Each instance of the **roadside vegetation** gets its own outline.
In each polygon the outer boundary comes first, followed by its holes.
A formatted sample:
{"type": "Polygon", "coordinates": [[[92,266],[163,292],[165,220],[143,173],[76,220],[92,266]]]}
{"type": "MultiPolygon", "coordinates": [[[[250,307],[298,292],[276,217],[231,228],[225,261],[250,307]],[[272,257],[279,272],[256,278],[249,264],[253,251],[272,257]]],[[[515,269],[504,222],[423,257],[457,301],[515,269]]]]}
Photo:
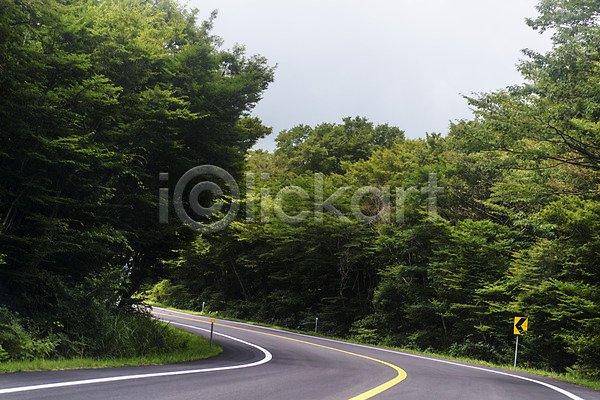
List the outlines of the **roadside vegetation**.
{"type": "MultiPolygon", "coordinates": [[[[303,124],[278,133],[275,152],[250,151],[257,140],[272,131],[250,113],[275,76],[264,57],[246,55],[242,46],[224,51],[221,39],[211,34],[213,17],[204,22],[173,0],[33,1],[7,0],[0,4],[0,366],[42,359],[130,359],[139,362],[196,348],[183,335],[151,319],[140,307],[143,292],[153,301],[177,308],[218,310],[225,316],[268,323],[296,330],[311,331],[318,316],[320,333],[361,342],[510,365],[514,352],[513,317],[529,317],[529,332],[520,345],[520,365],[590,381],[600,380],[600,20],[600,1],[541,0],[531,28],[552,34],[553,49],[543,55],[526,49],[520,68],[526,83],[466,97],[475,118],[452,123],[448,131],[410,140],[399,127],[373,123],[361,116],[309,126],[303,124]],[[179,177],[198,165],[215,165],[227,171],[241,186],[240,213],[226,229],[202,234],[186,227],[175,214],[173,198],[179,177]]],[[[231,192],[218,201],[205,190],[192,205],[187,199],[198,177],[187,186],[180,209],[194,216],[194,210],[222,200],[222,213],[202,222],[216,222],[233,202],[231,192]]]]}
{"type": "Polygon", "coordinates": [[[159,173],[178,175],[200,163],[215,163],[239,176],[247,149],[268,130],[247,114],[272,79],[272,69],[261,56],[246,56],[242,48],[220,50],[220,38],[210,34],[212,19],[204,22],[196,20],[196,13],[170,0],[151,1],[125,0],[87,1],[57,0],[31,1],[9,0],[0,2],[0,230],[0,370],[66,365],[79,366],[177,361],[215,354],[204,348],[203,340],[162,325],[141,311],[132,296],[144,282],[154,280],[162,268],[162,260],[171,257],[174,249],[194,239],[194,234],[174,217],[169,224],[158,220],[159,173]]]}
{"type": "Polygon", "coordinates": [[[203,359],[219,354],[223,350],[215,342],[211,348],[207,339],[179,329],[154,319],[147,314],[131,314],[115,316],[106,315],[104,320],[95,325],[99,329],[96,335],[87,334],[87,343],[71,341],[68,336],[60,333],[37,337],[32,329],[27,329],[27,323],[5,309],[0,309],[0,372],[89,368],[163,364],[203,359]]]}

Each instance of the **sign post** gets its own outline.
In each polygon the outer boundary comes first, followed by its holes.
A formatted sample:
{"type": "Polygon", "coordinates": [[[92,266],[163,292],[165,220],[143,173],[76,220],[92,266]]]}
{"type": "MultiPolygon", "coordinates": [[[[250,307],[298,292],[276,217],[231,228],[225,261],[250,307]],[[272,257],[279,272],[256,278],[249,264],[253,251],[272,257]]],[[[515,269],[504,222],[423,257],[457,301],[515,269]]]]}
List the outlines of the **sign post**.
{"type": "Polygon", "coordinates": [[[213,339],[214,325],[215,319],[211,319],[211,323],[210,340],[210,346],[211,348],[213,343],[213,339]]]}
{"type": "Polygon", "coordinates": [[[318,327],[318,317],[316,317],[315,322],[315,333],[317,333],[318,327]]]}
{"type": "Polygon", "coordinates": [[[517,362],[518,348],[519,340],[519,336],[526,333],[528,328],[528,317],[515,317],[513,325],[513,331],[516,337],[515,353],[514,362],[514,368],[516,368],[517,362]]]}
{"type": "Polygon", "coordinates": [[[518,347],[519,339],[519,335],[516,335],[516,344],[515,349],[514,364],[514,368],[516,368],[517,362],[518,347]]]}
{"type": "Polygon", "coordinates": [[[205,307],[205,303],[203,300],[202,305],[202,309],[201,314],[204,314],[205,307]]]}

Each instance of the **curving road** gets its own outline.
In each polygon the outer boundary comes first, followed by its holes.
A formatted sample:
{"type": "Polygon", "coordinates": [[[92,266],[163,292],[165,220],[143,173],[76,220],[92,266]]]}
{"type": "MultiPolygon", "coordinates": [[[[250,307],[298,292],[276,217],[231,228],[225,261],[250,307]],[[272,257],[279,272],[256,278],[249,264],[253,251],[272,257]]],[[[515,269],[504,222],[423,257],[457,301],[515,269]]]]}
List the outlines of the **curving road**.
{"type": "MultiPolygon", "coordinates": [[[[217,400],[250,399],[304,400],[309,399],[395,399],[526,400],[600,400],[600,392],[564,382],[531,375],[459,363],[406,353],[319,338],[219,319],[215,324],[215,338],[225,350],[219,356],[206,360],[162,366],[134,367],[0,374],[0,399],[89,400],[126,399],[136,400],[169,399],[213,399],[217,400]]],[[[190,332],[207,336],[210,325],[210,319],[158,308],[153,311],[156,316],[190,332]]]]}

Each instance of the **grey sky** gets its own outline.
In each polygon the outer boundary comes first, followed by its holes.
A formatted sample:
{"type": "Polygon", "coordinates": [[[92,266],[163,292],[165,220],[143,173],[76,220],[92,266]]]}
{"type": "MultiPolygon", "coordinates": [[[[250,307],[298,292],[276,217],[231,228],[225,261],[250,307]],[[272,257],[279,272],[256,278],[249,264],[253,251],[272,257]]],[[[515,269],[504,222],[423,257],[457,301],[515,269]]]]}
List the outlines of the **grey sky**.
{"type": "Polygon", "coordinates": [[[525,17],[535,17],[537,0],[452,0],[402,1],[306,0],[299,2],[280,0],[191,0],[188,7],[200,9],[200,19],[206,19],[212,10],[218,9],[219,13],[212,32],[225,40],[224,48],[231,48],[236,42],[246,46],[248,55],[259,54],[267,57],[271,65],[278,63],[275,80],[253,112],[273,129],[273,135],[259,142],[258,147],[270,150],[274,149],[274,139],[279,131],[301,124],[315,125],[324,122],[340,122],[344,116],[363,116],[376,123],[388,123],[404,130],[409,138],[423,137],[426,132],[447,133],[449,121],[472,117],[462,94],[494,90],[523,81],[515,66],[524,56],[520,49],[548,50],[551,46],[548,34],[542,36],[525,25],[525,17]]]}

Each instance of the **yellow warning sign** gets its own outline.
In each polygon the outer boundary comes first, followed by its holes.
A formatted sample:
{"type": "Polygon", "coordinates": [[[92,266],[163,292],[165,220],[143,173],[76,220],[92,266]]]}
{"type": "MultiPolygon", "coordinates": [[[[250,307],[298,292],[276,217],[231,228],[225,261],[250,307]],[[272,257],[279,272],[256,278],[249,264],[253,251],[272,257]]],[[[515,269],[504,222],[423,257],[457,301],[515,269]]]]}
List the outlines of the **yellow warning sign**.
{"type": "Polygon", "coordinates": [[[528,326],[528,318],[526,317],[515,317],[514,320],[514,334],[517,335],[521,335],[527,332],[528,326]]]}

